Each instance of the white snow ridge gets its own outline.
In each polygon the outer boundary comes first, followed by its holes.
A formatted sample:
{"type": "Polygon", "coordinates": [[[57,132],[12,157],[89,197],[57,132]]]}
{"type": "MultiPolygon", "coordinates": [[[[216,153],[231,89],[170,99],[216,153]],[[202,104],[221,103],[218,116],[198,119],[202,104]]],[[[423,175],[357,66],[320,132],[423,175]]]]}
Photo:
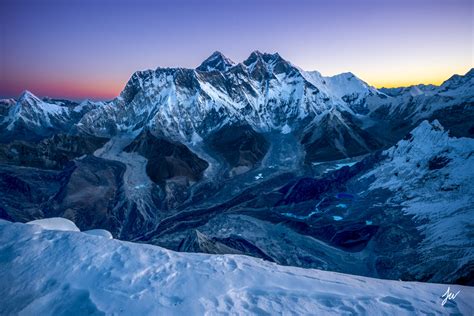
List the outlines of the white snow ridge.
{"type": "Polygon", "coordinates": [[[28,222],[27,224],[33,225],[37,225],[47,230],[69,231],[80,231],[78,227],[71,221],[67,219],[63,218],[59,218],[57,217],[55,218],[50,218],[35,220],[28,222]]]}
{"type": "Polygon", "coordinates": [[[253,314],[350,315],[398,315],[471,314],[474,309],[474,288],[450,284],[450,290],[454,292],[460,291],[454,300],[450,300],[443,306],[441,296],[447,291],[448,285],[382,280],[323,271],[282,266],[245,256],[178,253],[155,246],[125,242],[77,232],[45,230],[38,225],[29,225],[0,221],[0,284],[5,285],[0,287],[0,315],[178,315],[253,314]]]}

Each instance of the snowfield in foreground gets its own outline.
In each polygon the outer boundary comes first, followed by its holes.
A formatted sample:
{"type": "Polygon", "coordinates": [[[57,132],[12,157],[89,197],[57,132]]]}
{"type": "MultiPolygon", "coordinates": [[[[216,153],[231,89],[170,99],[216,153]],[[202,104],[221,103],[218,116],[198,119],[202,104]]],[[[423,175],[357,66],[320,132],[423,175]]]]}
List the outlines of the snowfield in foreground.
{"type": "Polygon", "coordinates": [[[474,288],[454,285],[449,286],[452,292],[460,291],[456,298],[441,306],[442,297],[449,285],[382,280],[315,270],[281,266],[246,256],[178,253],[155,246],[120,241],[74,231],[59,231],[43,229],[40,225],[28,225],[0,220],[0,315],[105,315],[167,315],[236,314],[361,314],[378,315],[382,314],[401,315],[458,313],[471,316],[474,310],[474,288]]]}

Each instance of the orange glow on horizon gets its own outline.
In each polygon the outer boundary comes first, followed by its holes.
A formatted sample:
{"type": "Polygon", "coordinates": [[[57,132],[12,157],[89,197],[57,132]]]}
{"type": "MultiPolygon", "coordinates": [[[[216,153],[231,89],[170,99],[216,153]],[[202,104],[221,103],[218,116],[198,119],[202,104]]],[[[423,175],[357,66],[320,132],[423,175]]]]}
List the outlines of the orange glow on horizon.
{"type": "Polygon", "coordinates": [[[410,86],[423,84],[426,85],[433,85],[438,86],[440,85],[450,77],[445,77],[447,78],[437,79],[429,79],[418,81],[420,80],[409,80],[393,81],[383,80],[377,81],[372,84],[371,85],[378,89],[383,88],[391,88],[406,87],[410,86]]]}
{"type": "MultiPolygon", "coordinates": [[[[67,80],[39,80],[36,78],[29,78],[30,80],[20,85],[8,85],[4,87],[14,95],[18,96],[23,90],[28,90],[40,97],[63,98],[65,99],[78,100],[90,99],[95,100],[110,100],[118,96],[126,85],[128,78],[122,81],[103,78],[88,81],[84,80],[77,81],[67,80]]],[[[388,88],[403,87],[421,84],[432,84],[438,86],[455,74],[465,75],[471,68],[462,67],[462,69],[455,72],[446,71],[440,72],[433,71],[429,77],[427,73],[428,71],[408,73],[398,72],[393,75],[377,73],[356,73],[354,74],[375,88],[388,88]],[[387,79],[380,79],[385,77],[387,79]]],[[[21,83],[21,80],[16,81],[21,83]]]]}
{"type": "Polygon", "coordinates": [[[34,88],[32,92],[35,93],[35,90],[46,92],[44,93],[40,93],[52,97],[57,97],[79,99],[98,99],[103,100],[116,98],[124,86],[120,83],[103,80],[105,81],[75,82],[49,82],[42,84],[40,84],[34,88]]]}
{"type": "Polygon", "coordinates": [[[48,97],[61,99],[82,100],[86,99],[97,100],[109,100],[118,96],[124,87],[125,83],[104,80],[98,81],[91,81],[87,82],[81,81],[77,82],[67,81],[46,81],[35,82],[29,82],[20,86],[14,85],[3,87],[10,91],[14,98],[20,95],[22,91],[27,90],[40,97],[48,97]]]}
{"type": "MultiPolygon", "coordinates": [[[[369,84],[377,88],[389,88],[404,87],[421,84],[428,85],[432,84],[438,86],[456,74],[459,75],[464,75],[474,67],[473,65],[470,66],[466,65],[465,66],[461,66],[454,70],[441,70],[435,69],[425,70],[413,69],[412,71],[387,73],[383,75],[377,74],[363,74],[361,73],[359,78],[365,81],[369,84]]],[[[356,73],[357,77],[360,74],[356,73]]]]}

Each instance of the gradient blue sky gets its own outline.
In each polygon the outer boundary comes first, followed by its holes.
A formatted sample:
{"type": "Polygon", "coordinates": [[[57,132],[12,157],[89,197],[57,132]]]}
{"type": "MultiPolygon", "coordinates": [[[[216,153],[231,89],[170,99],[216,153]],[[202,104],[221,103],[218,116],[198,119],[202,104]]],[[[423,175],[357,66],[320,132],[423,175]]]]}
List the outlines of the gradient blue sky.
{"type": "Polygon", "coordinates": [[[278,52],[286,59],[306,70],[318,70],[327,76],[349,70],[374,86],[396,86],[420,83],[439,83],[455,73],[464,73],[473,67],[473,0],[386,0],[295,0],[291,1],[273,0],[170,0],[166,1],[130,0],[1,0],[0,5],[0,97],[17,96],[21,91],[27,89],[41,96],[105,99],[117,96],[134,71],[162,66],[194,68],[216,49],[237,62],[244,60],[254,49],[264,52],[278,52]]]}

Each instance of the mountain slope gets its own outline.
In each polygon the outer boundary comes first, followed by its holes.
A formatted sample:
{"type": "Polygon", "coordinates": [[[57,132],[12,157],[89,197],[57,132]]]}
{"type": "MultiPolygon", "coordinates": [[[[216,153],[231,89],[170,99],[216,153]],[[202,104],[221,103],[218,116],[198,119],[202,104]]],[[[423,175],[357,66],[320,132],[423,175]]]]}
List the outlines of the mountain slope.
{"type": "Polygon", "coordinates": [[[412,267],[413,270],[420,269],[426,274],[432,271],[434,279],[438,276],[446,277],[450,275],[463,274],[462,277],[468,280],[474,277],[473,272],[468,272],[474,263],[474,243],[472,239],[472,230],[471,219],[474,215],[474,186],[472,182],[474,175],[474,140],[467,138],[451,138],[438,121],[430,123],[423,121],[419,126],[394,146],[384,152],[387,156],[385,161],[362,177],[376,179],[370,186],[369,190],[387,189],[393,192],[390,202],[400,204],[404,213],[412,216],[418,227],[425,237],[419,246],[421,255],[425,261],[418,267],[412,267]]]}
{"type": "Polygon", "coordinates": [[[443,126],[450,130],[451,134],[458,137],[474,137],[474,68],[463,75],[454,75],[440,86],[426,85],[413,86],[404,88],[382,89],[382,91],[391,97],[387,98],[372,97],[367,100],[367,106],[371,111],[366,115],[372,120],[376,121],[374,128],[368,130],[373,133],[377,133],[386,139],[395,139],[403,137],[406,133],[423,120],[439,120],[443,126]]]}

